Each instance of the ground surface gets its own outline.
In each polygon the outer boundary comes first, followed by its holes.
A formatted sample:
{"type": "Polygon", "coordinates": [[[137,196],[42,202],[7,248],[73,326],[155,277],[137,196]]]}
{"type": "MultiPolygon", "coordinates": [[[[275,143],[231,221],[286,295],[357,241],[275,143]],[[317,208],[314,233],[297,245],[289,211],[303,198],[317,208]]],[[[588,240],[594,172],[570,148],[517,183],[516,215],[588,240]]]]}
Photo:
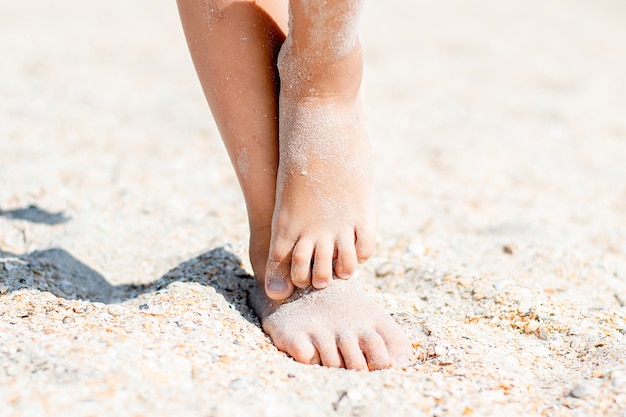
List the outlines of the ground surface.
{"type": "Polygon", "coordinates": [[[338,415],[623,416],[626,410],[626,135],[626,8],[622,1],[403,1],[367,2],[362,28],[366,57],[366,95],[369,128],[376,152],[381,219],[376,257],[360,270],[358,278],[403,326],[416,346],[413,367],[364,373],[300,365],[275,350],[244,303],[251,280],[245,271],[247,229],[242,199],[191,66],[173,2],[147,0],[94,2],[21,2],[0,0],[0,353],[0,416],[85,415],[288,416],[338,415]]]}

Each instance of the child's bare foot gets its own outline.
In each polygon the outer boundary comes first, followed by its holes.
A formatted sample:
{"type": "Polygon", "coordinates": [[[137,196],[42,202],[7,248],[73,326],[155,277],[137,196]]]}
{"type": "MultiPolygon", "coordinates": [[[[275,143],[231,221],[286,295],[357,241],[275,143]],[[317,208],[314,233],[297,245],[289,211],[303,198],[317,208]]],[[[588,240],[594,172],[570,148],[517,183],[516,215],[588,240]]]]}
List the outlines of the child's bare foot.
{"type": "Polygon", "coordinates": [[[303,53],[297,52],[289,40],[283,46],[279,58],[281,85],[279,101],[279,162],[271,244],[266,275],[266,292],[271,299],[280,300],[290,296],[294,287],[307,288],[310,284],[319,289],[329,286],[334,274],[340,278],[350,278],[358,264],[368,259],[373,252],[377,219],[371,162],[371,150],[364,130],[361,105],[358,95],[361,78],[361,53],[358,43],[349,54],[328,62],[312,61],[303,53]],[[331,67],[327,71],[317,67],[331,67]]]}
{"type": "MultiPolygon", "coordinates": [[[[351,274],[358,260],[365,260],[373,249],[376,219],[372,186],[369,145],[364,134],[357,94],[360,82],[360,51],[326,62],[308,62],[323,65],[332,64],[336,70],[314,71],[322,77],[301,77],[296,70],[289,76],[286,65],[294,64],[287,47],[283,49],[280,121],[280,167],[279,162],[277,114],[276,55],[284,36],[286,19],[280,3],[231,0],[178,0],[182,21],[199,77],[240,181],[246,202],[250,224],[250,258],[258,284],[250,299],[267,332],[279,348],[301,362],[309,363],[315,359],[326,365],[362,369],[368,364],[373,369],[402,364],[410,349],[409,341],[389,315],[358,289],[340,280],[325,290],[295,294],[289,303],[274,302],[264,293],[266,272],[287,282],[288,290],[272,294],[276,298],[287,298],[293,290],[292,275],[300,286],[308,286],[312,268],[313,284],[319,287],[329,284],[334,258],[336,275],[345,277],[351,274]],[[279,203],[274,204],[275,190],[279,203]]],[[[301,1],[291,0],[298,9],[301,1]]],[[[354,3],[350,0],[332,4],[354,3]]],[[[303,71],[308,67],[295,65],[303,71]]]]}
{"type": "Polygon", "coordinates": [[[282,303],[268,299],[262,286],[257,287],[250,296],[252,306],[261,319],[264,329],[271,337],[277,348],[287,353],[301,363],[360,370],[374,370],[408,365],[411,348],[409,341],[400,328],[384,309],[365,294],[355,281],[336,280],[332,285],[323,290],[307,289],[295,291],[291,298],[282,303]]]}
{"type": "MultiPolygon", "coordinates": [[[[337,53],[321,54],[316,53],[320,40],[309,33],[298,33],[294,22],[306,20],[312,3],[292,1],[292,29],[280,53],[278,63],[281,85],[279,97],[279,159],[274,213],[268,259],[264,277],[265,287],[258,286],[251,296],[251,302],[263,325],[277,347],[300,362],[352,369],[379,369],[407,364],[411,348],[409,340],[390,316],[361,290],[355,282],[333,280],[333,271],[339,278],[348,278],[355,270],[357,263],[367,260],[373,252],[377,219],[371,161],[371,150],[364,130],[359,92],[362,70],[361,48],[354,36],[353,42],[341,35],[342,49],[330,48],[337,53]],[[286,302],[273,301],[290,297],[286,302]],[[302,288],[293,294],[294,286],[302,288]]],[[[343,2],[355,7],[356,1],[343,2]]],[[[318,7],[314,13],[323,13],[318,7]]]]}
{"type": "Polygon", "coordinates": [[[335,280],[329,287],[322,290],[309,289],[297,289],[287,301],[275,301],[268,298],[263,283],[269,243],[269,232],[265,227],[252,230],[250,246],[250,258],[258,283],[249,296],[250,304],[261,321],[264,330],[271,338],[276,347],[301,363],[310,364],[320,364],[331,367],[341,367],[358,370],[371,370],[408,365],[411,350],[410,342],[400,327],[384,309],[375,302],[363,291],[355,280],[335,280]]]}

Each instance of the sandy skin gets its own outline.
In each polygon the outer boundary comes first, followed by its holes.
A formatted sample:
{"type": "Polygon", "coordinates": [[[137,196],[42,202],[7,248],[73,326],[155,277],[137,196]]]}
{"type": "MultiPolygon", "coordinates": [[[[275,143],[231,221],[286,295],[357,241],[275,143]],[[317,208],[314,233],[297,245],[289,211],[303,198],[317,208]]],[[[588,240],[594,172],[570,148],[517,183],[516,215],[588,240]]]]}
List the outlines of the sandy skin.
{"type": "Polygon", "coordinates": [[[179,0],[179,7],[190,50],[205,93],[236,171],[246,201],[250,226],[250,258],[258,285],[250,297],[251,303],[275,345],[298,361],[352,369],[380,369],[406,363],[410,350],[409,341],[391,317],[355,285],[348,285],[332,277],[350,279],[359,262],[365,262],[373,253],[377,220],[370,147],[364,128],[359,92],[362,74],[362,56],[355,29],[361,1],[346,1],[323,7],[315,1],[290,1],[290,27],[286,29],[286,2],[267,2],[261,6],[252,2],[220,3],[179,0]],[[242,91],[246,91],[246,106],[241,106],[242,91]]]}
{"type": "Polygon", "coordinates": [[[343,367],[357,370],[382,369],[394,366],[406,366],[411,352],[410,344],[405,343],[406,337],[400,328],[390,316],[360,288],[359,282],[352,280],[335,280],[330,286],[322,290],[317,290],[310,287],[306,289],[297,289],[289,299],[282,301],[273,301],[266,298],[262,287],[258,286],[251,292],[250,299],[251,305],[263,320],[263,329],[270,334],[275,345],[281,350],[288,353],[297,361],[309,364],[320,364],[330,367],[343,367]]]}

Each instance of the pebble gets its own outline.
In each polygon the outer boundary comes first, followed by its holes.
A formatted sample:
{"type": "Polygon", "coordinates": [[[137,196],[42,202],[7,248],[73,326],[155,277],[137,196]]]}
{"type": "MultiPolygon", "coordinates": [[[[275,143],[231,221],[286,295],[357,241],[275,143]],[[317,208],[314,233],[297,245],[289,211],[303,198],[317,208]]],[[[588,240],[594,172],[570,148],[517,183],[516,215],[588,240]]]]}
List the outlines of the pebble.
{"type": "Polygon", "coordinates": [[[240,389],[244,388],[249,385],[248,384],[244,379],[240,378],[236,378],[229,383],[228,387],[231,389],[240,389]]]}
{"type": "Polygon", "coordinates": [[[539,329],[540,325],[536,320],[531,320],[526,326],[524,330],[525,330],[525,333],[530,334],[535,332],[539,329]]]}
{"type": "Polygon", "coordinates": [[[417,241],[414,241],[408,245],[407,250],[410,254],[421,256],[425,254],[426,252],[426,248],[421,242],[417,241]]]}
{"type": "Polygon", "coordinates": [[[573,350],[578,351],[585,349],[587,346],[587,342],[581,337],[573,337],[570,343],[570,346],[573,350]]]}
{"type": "Polygon", "coordinates": [[[514,282],[510,280],[497,280],[493,285],[495,289],[495,290],[500,291],[506,287],[513,284],[514,282]]]}
{"type": "Polygon", "coordinates": [[[394,270],[394,265],[390,262],[384,262],[376,267],[375,272],[377,277],[384,277],[392,274],[394,270]]]}
{"type": "Polygon", "coordinates": [[[9,291],[9,287],[5,285],[0,285],[0,294],[4,294],[8,292],[9,291]]]}
{"type": "Polygon", "coordinates": [[[354,402],[358,402],[362,400],[363,398],[363,394],[360,390],[356,389],[348,389],[346,393],[347,398],[354,402]]]}
{"type": "Polygon", "coordinates": [[[7,272],[11,272],[13,270],[18,268],[18,266],[12,263],[8,262],[4,262],[3,265],[7,272]]]}
{"type": "Polygon", "coordinates": [[[594,390],[593,391],[593,387],[587,384],[583,383],[577,385],[571,390],[570,395],[576,398],[583,398],[588,396],[592,394],[594,390]]]}
{"type": "Polygon", "coordinates": [[[621,369],[617,369],[610,372],[608,376],[612,386],[620,391],[626,391],[626,370],[621,369]]]}
{"type": "Polygon", "coordinates": [[[626,375],[622,375],[622,376],[615,378],[611,381],[611,385],[615,388],[621,392],[626,391],[626,375]]]}
{"type": "Polygon", "coordinates": [[[164,315],[167,311],[167,307],[161,304],[155,304],[148,307],[150,308],[142,311],[146,314],[148,314],[157,316],[160,315],[164,315]]]}
{"type": "Polygon", "coordinates": [[[116,317],[121,316],[127,313],[127,309],[125,307],[118,305],[112,305],[107,308],[107,312],[112,316],[116,317]]]}
{"type": "Polygon", "coordinates": [[[443,356],[447,354],[448,353],[448,349],[446,347],[439,345],[435,347],[435,355],[438,356],[443,356]]]}
{"type": "Polygon", "coordinates": [[[518,306],[518,312],[524,315],[529,314],[532,310],[532,303],[530,300],[526,299],[520,302],[518,306]]]}
{"type": "Polygon", "coordinates": [[[459,278],[457,282],[460,286],[465,287],[469,287],[473,284],[473,280],[466,278],[459,278]]]}

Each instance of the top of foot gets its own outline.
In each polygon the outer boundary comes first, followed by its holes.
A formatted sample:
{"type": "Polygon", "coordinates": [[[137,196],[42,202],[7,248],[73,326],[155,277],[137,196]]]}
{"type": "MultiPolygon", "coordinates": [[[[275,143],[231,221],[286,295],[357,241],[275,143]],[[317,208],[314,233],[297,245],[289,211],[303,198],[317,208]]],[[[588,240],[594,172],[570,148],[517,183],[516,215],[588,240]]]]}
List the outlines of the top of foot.
{"type": "Polygon", "coordinates": [[[274,301],[267,298],[262,287],[257,288],[250,296],[251,305],[261,320],[264,329],[270,336],[275,345],[301,363],[314,364],[358,370],[375,370],[398,366],[408,366],[412,349],[410,342],[399,326],[386,311],[366,294],[355,280],[334,280],[330,286],[322,290],[310,288],[296,291],[288,300],[281,302],[274,301]]]}

